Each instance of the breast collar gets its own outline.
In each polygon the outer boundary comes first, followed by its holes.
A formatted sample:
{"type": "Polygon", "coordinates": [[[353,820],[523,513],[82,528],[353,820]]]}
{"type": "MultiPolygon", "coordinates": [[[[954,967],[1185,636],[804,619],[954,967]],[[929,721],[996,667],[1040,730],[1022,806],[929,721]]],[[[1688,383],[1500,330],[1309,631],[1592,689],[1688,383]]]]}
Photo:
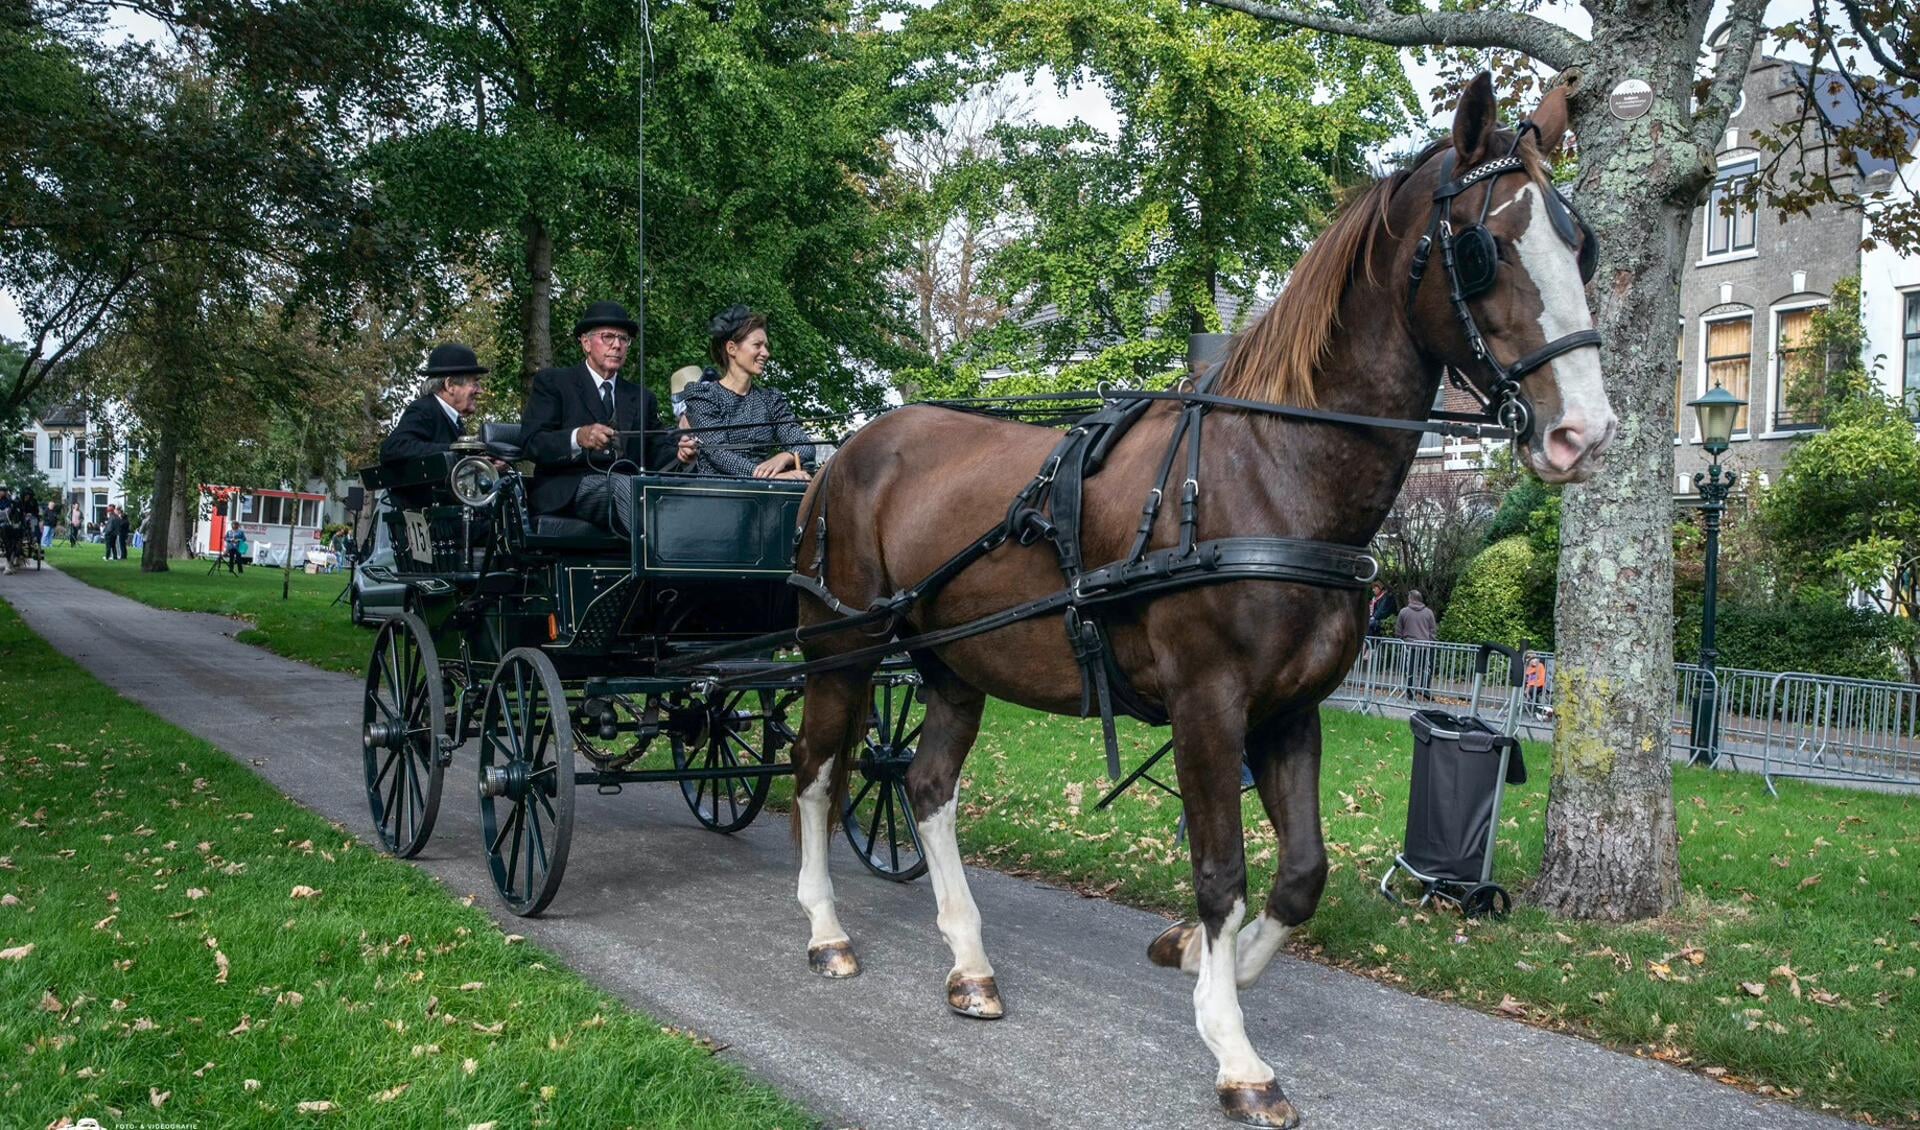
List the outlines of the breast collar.
{"type": "MultiPolygon", "coordinates": [[[[1498,267],[1497,242],[1485,226],[1493,194],[1490,184],[1478,220],[1456,233],[1452,223],[1452,201],[1474,185],[1527,169],[1516,151],[1527,131],[1537,129],[1530,121],[1522,124],[1507,154],[1472,168],[1456,180],[1453,176],[1455,154],[1449,150],[1442,158],[1440,186],[1433,193],[1434,208],[1428,229],[1415,248],[1406,303],[1408,321],[1434,246],[1439,246],[1448,284],[1449,300],[1472,352],[1493,377],[1486,396],[1456,373],[1453,382],[1480,400],[1483,414],[1511,431],[1515,445],[1525,445],[1532,437],[1537,415],[1520,382],[1556,358],[1579,348],[1599,347],[1603,339],[1595,329],[1580,330],[1555,339],[1508,365],[1497,360],[1478,326],[1467,300],[1493,287],[1498,267]]],[[[1591,278],[1595,247],[1594,235],[1556,190],[1550,195],[1565,214],[1565,220],[1548,204],[1549,218],[1557,232],[1578,253],[1584,282],[1591,278]]]]}

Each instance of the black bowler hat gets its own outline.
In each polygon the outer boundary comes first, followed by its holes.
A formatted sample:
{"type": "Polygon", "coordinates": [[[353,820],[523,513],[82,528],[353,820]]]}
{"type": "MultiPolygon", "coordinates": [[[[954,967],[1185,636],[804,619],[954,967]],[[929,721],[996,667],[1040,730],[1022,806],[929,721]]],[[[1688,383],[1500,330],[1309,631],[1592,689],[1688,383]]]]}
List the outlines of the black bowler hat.
{"type": "Polygon", "coordinates": [[[425,375],[443,377],[462,375],[482,375],[490,371],[479,364],[475,352],[467,346],[456,343],[438,345],[430,352],[427,365],[421,372],[425,375]]]}
{"type": "Polygon", "coordinates": [[[595,328],[606,327],[619,329],[631,336],[637,336],[639,326],[619,303],[611,301],[600,301],[590,305],[574,327],[573,334],[576,338],[595,328]]]}

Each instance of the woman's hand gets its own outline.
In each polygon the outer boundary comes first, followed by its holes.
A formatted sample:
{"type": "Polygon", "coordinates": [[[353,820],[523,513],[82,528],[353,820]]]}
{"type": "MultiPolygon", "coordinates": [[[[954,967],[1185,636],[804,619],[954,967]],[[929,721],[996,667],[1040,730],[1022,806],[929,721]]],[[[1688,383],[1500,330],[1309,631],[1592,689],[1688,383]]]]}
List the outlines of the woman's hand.
{"type": "Polygon", "coordinates": [[[776,474],[772,477],[776,479],[810,481],[812,475],[803,468],[796,468],[776,474]]]}
{"type": "Polygon", "coordinates": [[[800,471],[799,458],[791,451],[779,453],[759,464],[753,469],[753,477],[760,478],[793,477],[782,472],[800,471]]]}

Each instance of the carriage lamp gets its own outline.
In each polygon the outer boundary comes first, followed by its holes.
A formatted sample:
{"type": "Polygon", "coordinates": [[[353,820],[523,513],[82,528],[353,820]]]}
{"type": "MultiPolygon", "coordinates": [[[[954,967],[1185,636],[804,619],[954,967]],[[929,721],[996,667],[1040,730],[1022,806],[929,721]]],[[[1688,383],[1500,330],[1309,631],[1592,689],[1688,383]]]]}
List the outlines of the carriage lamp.
{"type": "Polygon", "coordinates": [[[451,489],[460,502],[471,508],[478,509],[489,504],[499,489],[500,475],[488,458],[481,456],[467,456],[456,463],[450,477],[451,489]]]}
{"type": "Polygon", "coordinates": [[[1717,572],[1721,519],[1738,475],[1719,461],[1728,448],[1738,413],[1748,403],[1717,384],[1706,395],[1687,403],[1697,414],[1703,446],[1712,458],[1707,470],[1695,474],[1693,482],[1700,496],[1705,528],[1704,592],[1698,675],[1693,702],[1693,762],[1703,762],[1711,768],[1717,759],[1717,692],[1715,631],[1717,602],[1717,572]]]}

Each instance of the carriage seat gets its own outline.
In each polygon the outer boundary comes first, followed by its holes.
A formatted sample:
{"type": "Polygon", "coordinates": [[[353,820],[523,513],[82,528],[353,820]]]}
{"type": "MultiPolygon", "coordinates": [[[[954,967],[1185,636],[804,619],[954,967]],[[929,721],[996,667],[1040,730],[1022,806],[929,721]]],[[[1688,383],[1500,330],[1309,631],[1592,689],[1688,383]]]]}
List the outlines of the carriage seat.
{"type": "Polygon", "coordinates": [[[492,456],[514,462],[522,457],[521,427],[518,423],[486,422],[481,424],[480,439],[492,456]]]}

